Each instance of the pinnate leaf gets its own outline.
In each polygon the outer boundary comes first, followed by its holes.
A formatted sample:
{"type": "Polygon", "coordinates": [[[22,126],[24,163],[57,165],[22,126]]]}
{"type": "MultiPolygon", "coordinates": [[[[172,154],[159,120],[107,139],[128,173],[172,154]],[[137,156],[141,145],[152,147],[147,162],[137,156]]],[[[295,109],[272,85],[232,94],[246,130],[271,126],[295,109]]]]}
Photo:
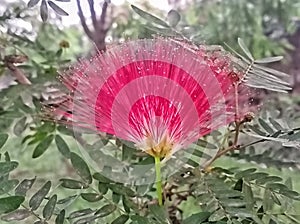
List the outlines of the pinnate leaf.
{"type": "Polygon", "coordinates": [[[76,218],[90,214],[94,212],[95,211],[89,208],[85,209],[83,209],[72,212],[69,216],[70,219],[72,219],[76,218]]]}
{"type": "Polygon", "coordinates": [[[3,147],[6,142],[8,138],[8,134],[4,133],[1,133],[0,136],[0,149],[3,147]]]}
{"type": "Polygon", "coordinates": [[[254,173],[256,170],[256,168],[249,168],[249,169],[241,171],[235,174],[235,178],[237,178],[237,179],[246,177],[250,174],[254,173]]]}
{"type": "Polygon", "coordinates": [[[40,0],[31,0],[27,3],[27,7],[30,8],[31,8],[38,4],[40,0]]]}
{"type": "Polygon", "coordinates": [[[210,212],[202,212],[194,214],[187,218],[183,221],[183,224],[198,224],[203,222],[209,218],[211,214],[210,212]]]}
{"type": "Polygon", "coordinates": [[[59,15],[64,16],[68,16],[69,14],[56,4],[52,1],[48,1],[49,6],[59,15]]]}
{"type": "Polygon", "coordinates": [[[164,27],[169,27],[169,25],[164,21],[155,16],[154,16],[147,12],[133,5],[131,5],[132,9],[139,15],[145,19],[149,22],[152,22],[156,24],[160,25],[164,27]]]}
{"type": "Polygon", "coordinates": [[[283,56],[276,56],[274,57],[269,57],[255,60],[254,62],[260,64],[264,64],[271,63],[275,62],[280,61],[283,59],[283,56]]]}
{"type": "Polygon", "coordinates": [[[64,223],[65,215],[65,210],[63,209],[57,216],[55,220],[55,224],[63,224],[64,223]]]}
{"type": "Polygon", "coordinates": [[[101,183],[106,183],[104,184],[113,183],[113,181],[103,175],[99,173],[94,173],[93,176],[93,178],[97,180],[101,183]]]}
{"type": "Polygon", "coordinates": [[[122,215],[118,217],[113,221],[112,222],[111,224],[125,224],[129,218],[129,216],[127,215],[122,215]]]}
{"type": "Polygon", "coordinates": [[[31,198],[29,202],[29,206],[30,206],[32,210],[36,210],[40,205],[45,198],[48,193],[49,193],[51,186],[51,181],[47,181],[31,198]]]}
{"type": "Polygon", "coordinates": [[[49,200],[45,206],[43,210],[43,217],[47,220],[49,220],[51,217],[54,211],[57,201],[57,195],[53,195],[49,200]]]}
{"type": "Polygon", "coordinates": [[[5,180],[0,181],[0,195],[5,194],[11,191],[12,190],[18,185],[19,181],[15,179],[12,179],[10,180],[5,181],[5,180]]]}
{"type": "Polygon", "coordinates": [[[48,7],[46,1],[47,0],[42,0],[42,2],[40,8],[40,15],[42,19],[43,22],[47,21],[48,17],[48,7]]]}
{"type": "Polygon", "coordinates": [[[22,203],[24,202],[25,198],[22,196],[10,196],[8,197],[0,198],[0,214],[3,214],[11,212],[19,208],[22,203]]]}
{"type": "Polygon", "coordinates": [[[169,11],[167,16],[167,20],[171,27],[175,27],[179,22],[181,18],[180,14],[175,10],[173,10],[173,9],[169,11]]]}
{"type": "Polygon", "coordinates": [[[34,150],[32,157],[33,158],[37,158],[41,156],[49,147],[54,137],[53,135],[50,135],[48,136],[38,144],[34,150]]]}
{"type": "Polygon", "coordinates": [[[18,164],[19,163],[15,161],[11,161],[9,162],[0,162],[0,176],[7,174],[16,168],[17,168],[18,164]]]}
{"type": "Polygon", "coordinates": [[[70,155],[71,159],[71,162],[73,166],[76,171],[76,172],[82,179],[85,183],[90,184],[92,183],[92,176],[90,172],[90,170],[88,166],[84,160],[79,156],[75,153],[72,152],[70,155]]]}
{"type": "Polygon", "coordinates": [[[89,202],[95,202],[100,201],[103,197],[102,195],[95,193],[81,193],[81,197],[85,200],[89,202]]]}
{"type": "Polygon", "coordinates": [[[151,214],[153,214],[156,219],[161,223],[167,223],[169,222],[166,210],[165,211],[164,207],[156,205],[153,205],[149,206],[149,207],[151,214]]]}
{"type": "Polygon", "coordinates": [[[241,48],[243,51],[251,61],[254,61],[254,59],[250,51],[243,40],[240,38],[238,38],[238,43],[241,48]]]}
{"type": "Polygon", "coordinates": [[[26,128],[26,119],[28,118],[24,117],[22,118],[16,122],[16,124],[14,126],[13,131],[16,136],[20,136],[24,131],[26,128]]]}
{"type": "Polygon", "coordinates": [[[98,217],[103,217],[107,216],[112,213],[116,210],[116,206],[113,204],[108,204],[106,205],[105,205],[96,211],[95,215],[98,217]]]}
{"type": "Polygon", "coordinates": [[[67,144],[61,136],[57,135],[55,137],[55,142],[59,151],[61,152],[61,154],[67,158],[70,158],[70,150],[67,144]]]}
{"type": "Polygon", "coordinates": [[[64,178],[59,180],[62,182],[61,185],[62,187],[70,189],[84,189],[88,188],[88,185],[80,181],[75,180],[71,179],[66,179],[64,178]]]}
{"type": "Polygon", "coordinates": [[[25,196],[26,196],[26,192],[31,188],[34,183],[36,179],[37,178],[32,178],[34,179],[25,179],[16,187],[15,192],[16,195],[25,196]]]}
{"type": "Polygon", "coordinates": [[[17,210],[16,210],[12,212],[8,213],[8,214],[1,217],[1,220],[8,222],[15,221],[19,221],[23,220],[27,218],[31,215],[33,214],[27,209],[19,209],[17,210]]]}

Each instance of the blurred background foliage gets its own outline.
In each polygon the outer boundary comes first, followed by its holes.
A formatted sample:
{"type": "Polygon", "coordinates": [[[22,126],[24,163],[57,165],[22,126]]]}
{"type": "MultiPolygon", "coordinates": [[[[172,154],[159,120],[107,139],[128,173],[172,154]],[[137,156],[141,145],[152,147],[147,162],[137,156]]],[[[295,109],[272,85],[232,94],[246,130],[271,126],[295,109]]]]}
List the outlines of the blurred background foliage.
{"type": "MultiPolygon", "coordinates": [[[[160,9],[146,1],[140,1],[135,3],[139,8],[132,7],[127,3],[119,5],[109,1],[98,2],[90,0],[72,1],[72,8],[67,0],[47,1],[43,0],[17,1],[2,0],[0,7],[0,145],[1,151],[0,174],[0,206],[1,222],[24,223],[180,223],[188,224],[199,223],[300,223],[299,191],[300,129],[299,113],[300,107],[300,5],[298,0],[168,0],[168,8],[160,9]],[[242,54],[237,39],[242,38],[255,59],[279,55],[284,55],[284,61],[272,63],[270,66],[290,74],[290,82],[293,89],[287,94],[278,94],[263,90],[256,99],[265,103],[255,119],[242,130],[241,145],[246,145],[241,149],[230,152],[215,162],[208,170],[202,171],[198,156],[204,156],[200,144],[207,141],[215,147],[219,147],[220,138],[228,130],[221,130],[197,143],[200,151],[194,155],[188,166],[174,175],[165,187],[166,197],[166,205],[164,209],[155,205],[153,186],[124,186],[107,179],[86,164],[80,157],[79,145],[86,147],[96,147],[98,136],[91,134],[79,134],[83,141],[78,143],[74,139],[74,133],[62,126],[41,120],[39,117],[43,103],[57,104],[61,103],[63,91],[57,80],[57,72],[61,73],[81,58],[93,56],[99,50],[104,50],[112,44],[131,39],[152,37],[157,34],[182,38],[198,43],[221,45],[228,50],[228,45],[242,54]],[[254,145],[248,144],[256,140],[254,145]]],[[[149,161],[146,155],[138,157],[135,150],[127,148],[112,137],[107,137],[106,141],[115,146],[102,149],[107,159],[113,153],[132,162],[139,163],[149,161]]]]}

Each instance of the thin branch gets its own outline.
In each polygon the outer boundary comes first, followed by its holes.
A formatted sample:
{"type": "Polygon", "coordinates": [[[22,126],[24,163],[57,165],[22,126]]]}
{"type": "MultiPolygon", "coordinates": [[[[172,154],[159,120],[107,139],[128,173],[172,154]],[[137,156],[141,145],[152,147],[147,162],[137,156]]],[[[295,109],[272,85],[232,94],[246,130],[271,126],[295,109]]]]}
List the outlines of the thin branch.
{"type": "Polygon", "coordinates": [[[85,33],[86,33],[89,38],[93,40],[93,34],[88,27],[86,23],[85,17],[84,17],[82,9],[80,2],[80,0],[76,0],[78,9],[78,14],[83,28],[85,33]]]}
{"type": "Polygon", "coordinates": [[[229,152],[236,150],[240,150],[250,146],[253,145],[266,141],[265,139],[262,139],[255,141],[245,145],[239,146],[241,145],[233,145],[227,148],[222,150],[220,149],[216,155],[213,158],[203,165],[203,170],[205,170],[209,168],[213,162],[215,162],[217,159],[226,154],[229,152]]]}
{"type": "MultiPolygon", "coordinates": [[[[268,141],[270,140],[264,139],[259,139],[261,140],[257,140],[245,145],[233,145],[225,149],[220,149],[216,155],[210,160],[205,164],[203,166],[203,170],[207,169],[213,162],[222,156],[228,153],[229,152],[236,150],[240,150],[245,148],[262,142],[268,141]]],[[[300,128],[294,128],[293,131],[300,130],[300,128]]],[[[285,132],[287,133],[290,131],[285,132]]]]}
{"type": "Polygon", "coordinates": [[[105,30],[105,23],[107,11],[108,5],[107,1],[104,1],[102,8],[100,19],[100,25],[103,30],[105,30]]]}
{"type": "Polygon", "coordinates": [[[31,85],[31,83],[27,77],[25,75],[23,71],[16,66],[15,67],[15,63],[22,63],[26,61],[27,59],[27,57],[23,55],[7,55],[9,56],[5,56],[3,60],[5,66],[11,71],[13,75],[17,80],[20,84],[29,85],[31,85]]]}
{"type": "Polygon", "coordinates": [[[92,22],[95,29],[96,31],[97,29],[95,28],[99,25],[98,24],[97,18],[94,6],[94,0],[88,0],[90,10],[92,22]]]}
{"type": "Polygon", "coordinates": [[[231,146],[227,148],[222,150],[222,148],[219,149],[216,155],[205,163],[203,164],[202,168],[204,171],[208,169],[218,158],[224,154],[225,154],[230,151],[233,150],[233,146],[231,146]]]}
{"type": "Polygon", "coordinates": [[[32,214],[34,216],[41,221],[43,220],[40,216],[31,209],[26,206],[23,204],[21,204],[21,208],[22,207],[32,214]]]}

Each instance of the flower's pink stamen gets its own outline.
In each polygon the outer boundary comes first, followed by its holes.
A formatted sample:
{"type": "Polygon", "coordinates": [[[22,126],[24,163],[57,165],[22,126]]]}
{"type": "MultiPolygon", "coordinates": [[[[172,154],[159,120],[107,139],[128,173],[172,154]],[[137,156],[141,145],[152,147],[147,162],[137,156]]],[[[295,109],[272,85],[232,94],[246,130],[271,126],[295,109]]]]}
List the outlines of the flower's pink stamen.
{"type": "MultiPolygon", "coordinates": [[[[157,96],[150,95],[137,101],[132,107],[130,113],[129,117],[129,121],[130,125],[134,128],[141,137],[148,132],[146,125],[148,126],[152,123],[148,123],[154,118],[162,118],[160,126],[164,126],[167,130],[170,137],[175,139],[179,137],[179,129],[181,121],[180,117],[176,108],[170,101],[164,98],[157,96]]],[[[155,132],[162,132],[159,134],[157,133],[156,135],[161,135],[164,130],[156,128],[155,132]]]]}
{"type": "Polygon", "coordinates": [[[236,119],[234,115],[235,110],[234,91],[232,74],[236,74],[231,67],[230,59],[220,52],[208,53],[203,49],[198,50],[188,45],[166,39],[156,39],[152,40],[142,40],[127,42],[119,46],[109,49],[106,53],[98,55],[90,61],[83,61],[81,67],[72,70],[67,75],[60,77],[71,93],[69,100],[53,113],[64,115],[63,111],[67,112],[65,117],[75,125],[82,126],[98,131],[113,134],[120,138],[133,141],[138,144],[143,143],[149,144],[153,154],[167,150],[171,150],[174,145],[182,147],[186,146],[200,137],[236,119]]]}
{"type": "MultiPolygon", "coordinates": [[[[171,80],[174,80],[178,85],[182,86],[185,90],[190,96],[190,98],[194,98],[194,100],[198,100],[198,115],[200,116],[203,112],[209,108],[208,100],[205,98],[205,94],[199,84],[191,77],[182,70],[173,65],[169,65],[163,62],[140,61],[142,62],[135,62],[121,68],[113,75],[109,78],[100,91],[98,97],[96,106],[100,105],[99,106],[100,114],[106,114],[110,115],[112,106],[115,100],[114,96],[117,96],[120,90],[122,89],[132,81],[142,77],[155,75],[165,77],[171,80]],[[169,70],[169,67],[172,67],[172,70],[169,70]],[[173,76],[170,74],[178,74],[173,76]]],[[[154,83],[146,83],[141,87],[135,87],[143,90],[148,86],[150,89],[157,88],[157,84],[153,82],[154,83]]],[[[170,86],[165,86],[165,88],[170,88],[170,86]]],[[[101,123],[103,121],[98,121],[101,123]]],[[[135,91],[134,89],[131,91],[135,91]]]]}

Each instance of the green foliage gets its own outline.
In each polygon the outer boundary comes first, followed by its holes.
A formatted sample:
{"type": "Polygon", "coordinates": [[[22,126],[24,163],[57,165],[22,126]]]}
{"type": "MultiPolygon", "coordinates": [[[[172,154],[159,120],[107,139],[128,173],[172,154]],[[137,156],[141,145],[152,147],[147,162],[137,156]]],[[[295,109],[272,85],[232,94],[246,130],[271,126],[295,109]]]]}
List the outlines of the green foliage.
{"type": "Polygon", "coordinates": [[[280,55],[284,53],[286,49],[290,49],[291,45],[285,40],[285,34],[295,29],[295,24],[293,19],[299,17],[300,12],[297,0],[285,1],[275,0],[267,0],[263,1],[255,0],[250,1],[244,0],[235,0],[221,1],[214,0],[210,1],[196,1],[192,6],[188,7],[186,20],[189,25],[199,24],[203,24],[202,34],[202,38],[214,44],[219,44],[226,43],[238,50],[235,40],[240,36],[253,53],[256,58],[269,57],[273,55],[280,55]]]}
{"type": "Polygon", "coordinates": [[[61,154],[67,158],[70,158],[70,150],[67,144],[60,135],[56,135],[55,137],[55,141],[58,149],[61,153],[61,154]]]}
{"type": "Polygon", "coordinates": [[[3,146],[6,142],[9,136],[7,135],[9,134],[3,134],[5,133],[1,134],[0,135],[0,148],[4,147],[3,146]]]}
{"type": "MultiPolygon", "coordinates": [[[[235,58],[232,54],[231,58],[236,64],[237,67],[244,71],[243,77],[241,81],[247,85],[251,87],[259,88],[273,91],[282,92],[286,92],[291,89],[288,82],[282,78],[289,76],[282,72],[261,65],[279,61],[284,57],[279,56],[273,57],[269,57],[256,60],[250,51],[245,43],[241,38],[237,38],[239,47],[246,56],[245,57],[237,52],[226,44],[229,49],[235,54],[235,58]]],[[[178,29],[175,27],[178,23],[180,19],[178,12],[170,11],[168,15],[177,15],[177,19],[176,24],[169,24],[162,20],[152,15],[147,12],[140,9],[135,6],[132,6],[133,10],[136,12],[148,22],[147,28],[164,36],[178,37],[182,38],[187,41],[191,42],[193,40],[191,36],[185,34],[184,30],[178,29]]]]}
{"type": "MultiPolygon", "coordinates": [[[[68,13],[56,4],[55,2],[51,1],[41,0],[40,10],[40,15],[43,22],[47,21],[49,12],[48,11],[48,6],[57,14],[61,16],[68,16],[68,13]]],[[[40,0],[29,0],[29,1],[27,4],[28,7],[31,8],[37,5],[40,1],[40,0]]],[[[70,0],[63,0],[65,1],[60,0],[56,0],[54,1],[63,2],[70,2],[70,0]]]]}
{"type": "Polygon", "coordinates": [[[73,166],[76,171],[76,172],[81,178],[85,183],[90,184],[92,183],[92,177],[89,168],[83,159],[76,154],[75,153],[71,153],[70,159],[73,166]]]}
{"type": "MultiPolygon", "coordinates": [[[[2,222],[23,223],[53,223],[57,224],[74,223],[151,224],[172,223],[195,224],[201,223],[230,224],[248,224],[299,223],[299,188],[292,187],[298,183],[283,174],[279,175],[271,169],[263,169],[256,164],[281,169],[299,170],[299,141],[300,137],[299,120],[289,114],[285,116],[272,114],[280,105],[281,114],[287,114],[286,99],[275,96],[274,104],[269,104],[268,113],[263,112],[251,123],[243,123],[239,131],[241,138],[239,145],[231,148],[235,125],[216,131],[192,144],[188,149],[177,152],[175,160],[168,161],[162,171],[163,175],[170,169],[177,171],[165,181],[164,192],[164,206],[157,205],[153,183],[143,182],[136,184],[136,179],[139,175],[151,179],[155,170],[141,165],[153,165],[154,159],[136,150],[132,143],[121,141],[113,136],[100,136],[88,133],[80,134],[72,131],[64,126],[40,119],[41,103],[49,102],[53,106],[60,102],[60,87],[56,80],[57,71],[63,70],[80,55],[87,53],[82,51],[86,45],[77,27],[60,30],[49,17],[49,10],[53,10],[57,15],[66,16],[66,12],[56,2],[68,2],[68,0],[47,1],[43,0],[31,0],[27,2],[30,11],[23,5],[11,7],[0,18],[0,27],[8,31],[0,34],[0,77],[11,77],[12,72],[8,69],[3,60],[5,56],[17,55],[26,56],[26,60],[16,66],[30,81],[32,85],[24,85],[11,81],[5,84],[0,93],[0,150],[9,152],[1,153],[0,170],[0,215],[2,222]],[[227,155],[239,165],[229,164],[229,168],[221,167],[212,167],[212,163],[229,148],[227,155]],[[7,22],[16,18],[33,24],[32,35],[20,26],[15,33],[7,22]],[[39,164],[44,167],[49,167],[53,162],[59,172],[48,173],[38,172],[32,169],[39,164]],[[48,19],[49,23],[39,23],[31,13],[38,7],[43,22],[48,19]],[[29,157],[30,168],[24,167],[24,159],[27,155],[33,155],[29,157]],[[81,139],[80,146],[75,145],[75,135],[81,139]],[[51,160],[52,155],[58,156],[51,160]]],[[[280,92],[285,92],[290,90],[285,74],[268,67],[268,63],[279,62],[283,57],[274,55],[283,54],[289,46],[282,37],[272,37],[278,28],[291,31],[290,23],[292,16],[299,15],[294,1],[249,1],[239,0],[217,1],[198,1],[180,11],[171,10],[165,15],[155,16],[147,10],[132,6],[133,13],[128,13],[128,23],[123,22],[124,17],[116,18],[116,29],[109,31],[114,40],[130,37],[150,37],[158,34],[191,42],[196,47],[204,41],[232,46],[231,52],[236,64],[245,71],[243,82],[248,86],[280,92]]],[[[213,45],[221,51],[225,50],[213,45]]]]}
{"type": "Polygon", "coordinates": [[[286,92],[291,89],[288,81],[283,79],[289,76],[282,72],[277,71],[273,69],[260,65],[265,64],[271,63],[275,61],[279,61],[283,58],[281,56],[271,57],[255,60],[250,51],[246,46],[244,42],[241,38],[238,38],[238,42],[240,47],[243,51],[247,58],[244,57],[232,49],[233,53],[234,51],[241,61],[237,62],[238,65],[242,67],[245,71],[244,76],[242,81],[247,85],[251,87],[264,89],[273,91],[282,92],[286,92]]]}
{"type": "Polygon", "coordinates": [[[3,214],[8,213],[17,209],[18,209],[21,204],[25,199],[24,197],[20,196],[7,196],[9,197],[0,198],[0,214],[3,214]]]}
{"type": "Polygon", "coordinates": [[[265,165],[269,167],[275,167],[279,169],[288,168],[299,169],[299,164],[296,158],[299,158],[299,127],[291,127],[284,119],[280,118],[271,117],[269,113],[269,115],[261,116],[252,123],[254,124],[247,124],[245,131],[246,134],[250,136],[255,138],[256,140],[249,144],[249,146],[245,147],[238,151],[231,153],[230,156],[240,160],[245,160],[249,162],[254,162],[265,165]],[[254,147],[253,143],[254,144],[259,143],[264,147],[254,147]]]}

